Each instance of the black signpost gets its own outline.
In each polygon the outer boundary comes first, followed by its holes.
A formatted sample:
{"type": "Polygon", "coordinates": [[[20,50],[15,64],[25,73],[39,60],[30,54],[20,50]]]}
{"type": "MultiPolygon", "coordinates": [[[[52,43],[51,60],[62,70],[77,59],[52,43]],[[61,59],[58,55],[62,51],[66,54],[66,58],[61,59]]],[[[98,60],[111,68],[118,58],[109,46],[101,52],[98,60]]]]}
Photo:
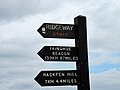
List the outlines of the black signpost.
{"type": "Polygon", "coordinates": [[[72,47],[58,46],[44,46],[38,53],[39,56],[45,61],[72,61],[70,62],[78,61],[78,57],[79,53],[78,51],[78,47],[72,47]]]}
{"type": "Polygon", "coordinates": [[[84,16],[78,16],[74,18],[74,25],[68,24],[62,24],[48,23],[44,23],[37,31],[45,38],[60,38],[75,39],[75,47],[63,46],[44,46],[37,54],[45,61],[75,61],[76,63],[76,70],[72,70],[52,71],[42,71],[34,78],[36,82],[42,86],[53,86],[70,85],[77,85],[77,90],[90,90],[89,75],[88,58],[87,41],[87,32],[86,17],[84,16]]]}
{"type": "Polygon", "coordinates": [[[81,83],[81,85],[78,85],[78,90],[90,90],[89,79],[89,74],[88,61],[88,57],[87,42],[87,30],[86,21],[86,17],[84,16],[79,16],[75,18],[74,17],[74,22],[76,26],[77,24],[77,30],[78,34],[77,32],[78,35],[76,40],[75,38],[75,46],[78,47],[79,47],[79,59],[77,63],[76,61],[76,69],[79,71],[78,78],[79,76],[78,81],[82,82],[81,83]]]}

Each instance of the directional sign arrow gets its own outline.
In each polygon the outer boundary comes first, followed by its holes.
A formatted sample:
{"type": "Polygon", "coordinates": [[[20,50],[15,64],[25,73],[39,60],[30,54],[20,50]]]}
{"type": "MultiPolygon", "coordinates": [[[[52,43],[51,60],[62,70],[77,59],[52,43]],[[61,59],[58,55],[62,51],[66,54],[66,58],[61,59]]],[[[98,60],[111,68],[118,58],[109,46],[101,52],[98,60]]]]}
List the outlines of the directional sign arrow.
{"type": "Polygon", "coordinates": [[[60,85],[58,86],[65,85],[77,85],[81,83],[78,81],[78,71],[76,70],[67,70],[65,71],[41,71],[34,79],[36,82],[42,86],[57,86],[60,85]]]}
{"type": "Polygon", "coordinates": [[[43,23],[43,24],[37,31],[45,38],[67,38],[72,39],[76,38],[77,33],[76,35],[76,29],[75,25],[69,24],[62,24],[48,23],[43,23]]]}
{"type": "Polygon", "coordinates": [[[39,56],[45,61],[78,61],[78,57],[79,53],[78,51],[78,47],[72,47],[58,46],[44,46],[38,53],[39,56]]]}

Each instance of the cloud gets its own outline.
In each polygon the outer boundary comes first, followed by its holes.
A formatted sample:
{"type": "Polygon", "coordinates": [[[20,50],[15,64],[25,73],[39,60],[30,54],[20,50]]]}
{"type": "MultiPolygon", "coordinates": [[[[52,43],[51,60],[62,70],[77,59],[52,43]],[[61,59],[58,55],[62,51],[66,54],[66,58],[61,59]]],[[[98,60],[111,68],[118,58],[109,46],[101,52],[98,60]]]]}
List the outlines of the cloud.
{"type": "MultiPolygon", "coordinates": [[[[28,90],[28,89],[31,90],[40,89],[41,87],[37,84],[35,83],[34,78],[37,74],[40,71],[46,69],[55,69],[54,67],[57,69],[59,69],[63,66],[65,67],[67,65],[66,69],[67,68],[69,68],[69,69],[74,65],[67,63],[69,64],[62,64],[64,63],[58,64],[51,64],[46,62],[46,63],[37,55],[37,51],[38,51],[45,45],[53,45],[53,43],[57,45],[61,44],[62,46],[63,44],[67,45],[70,43],[66,40],[59,40],[59,41],[56,39],[53,40],[49,39],[44,39],[37,31],[38,27],[40,26],[40,22],[36,21],[39,19],[35,18],[29,17],[28,18],[24,20],[24,23],[22,20],[15,22],[15,21],[10,23],[4,24],[3,23],[0,27],[1,32],[0,35],[0,75],[0,84],[1,90],[10,90],[8,89],[17,90],[21,90],[19,89],[28,90]],[[61,67],[56,67],[57,66],[59,66],[61,67]],[[61,43],[62,41],[63,43],[61,43]],[[6,83],[7,81],[7,85],[6,83]],[[6,87],[3,87],[4,86],[6,87]]],[[[73,40],[70,40],[72,45],[73,41],[73,40]]],[[[50,90],[49,87],[48,90],[50,90]]]]}
{"type": "Polygon", "coordinates": [[[120,52],[118,51],[96,51],[92,52],[89,52],[89,59],[90,63],[92,66],[96,65],[105,64],[103,63],[116,64],[120,64],[120,52]]]}
{"type": "Polygon", "coordinates": [[[120,72],[114,69],[112,69],[112,70],[100,73],[96,74],[91,74],[91,89],[94,90],[107,90],[105,89],[114,90],[119,90],[120,86],[119,87],[120,83],[120,72]]]}
{"type": "Polygon", "coordinates": [[[119,18],[120,7],[118,5],[119,2],[115,2],[107,1],[109,2],[104,2],[101,4],[97,6],[99,7],[95,8],[95,10],[91,13],[89,12],[91,15],[88,20],[91,20],[90,23],[88,22],[89,25],[90,24],[88,29],[90,34],[89,33],[90,43],[90,47],[91,49],[106,50],[116,50],[114,51],[120,50],[120,43],[118,42],[120,39],[120,33],[119,29],[120,29],[119,25],[120,21],[118,18],[119,18]]]}
{"type": "Polygon", "coordinates": [[[1,12],[0,16],[0,20],[3,21],[13,20],[21,18],[26,16],[33,15],[40,13],[43,14],[56,10],[62,3],[62,2],[54,0],[48,1],[47,2],[44,0],[30,0],[32,1],[27,0],[23,1],[15,0],[10,0],[12,1],[6,0],[2,1],[0,0],[1,5],[0,6],[0,12],[1,12]]]}
{"type": "Polygon", "coordinates": [[[66,90],[72,90],[77,88],[75,87],[46,87],[44,88],[39,86],[33,79],[40,71],[45,70],[50,70],[71,69],[75,69],[75,63],[49,62],[45,62],[36,54],[42,47],[46,45],[51,46],[55,45],[64,46],[74,46],[74,40],[58,39],[46,39],[41,36],[36,30],[44,23],[67,23],[71,24],[76,16],[81,14],[87,16],[88,34],[89,57],[90,67],[91,73],[90,71],[92,90],[106,90],[106,88],[110,90],[117,90],[120,88],[118,84],[119,84],[120,72],[119,74],[120,54],[119,50],[120,42],[119,44],[120,39],[119,26],[120,21],[119,18],[119,1],[115,1],[111,0],[109,1],[105,1],[97,0],[99,1],[91,0],[92,1],[84,0],[86,1],[80,0],[75,1],[69,0],[61,1],[51,0],[46,2],[45,0],[30,0],[32,1],[27,0],[23,1],[13,0],[3,0],[5,1],[0,1],[1,5],[0,6],[0,22],[4,21],[13,21],[11,22],[2,24],[0,23],[0,80],[0,90],[10,90],[8,89],[16,90],[36,90],[40,89],[45,90],[61,89],[66,90]]]}

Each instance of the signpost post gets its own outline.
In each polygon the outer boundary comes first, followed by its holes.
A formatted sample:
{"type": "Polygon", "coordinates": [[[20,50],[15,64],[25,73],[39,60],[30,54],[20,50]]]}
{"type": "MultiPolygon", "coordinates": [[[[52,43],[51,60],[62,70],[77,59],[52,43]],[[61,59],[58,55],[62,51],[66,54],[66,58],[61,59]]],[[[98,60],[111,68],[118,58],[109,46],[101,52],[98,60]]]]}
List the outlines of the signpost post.
{"type": "Polygon", "coordinates": [[[90,90],[89,77],[88,57],[87,42],[87,32],[86,17],[84,16],[78,16],[74,18],[74,25],[68,24],[62,24],[48,23],[44,23],[37,31],[45,38],[62,38],[71,39],[75,39],[75,47],[57,46],[44,46],[37,54],[45,61],[75,61],[76,63],[76,70],[57,71],[42,71],[34,78],[36,82],[42,86],[53,86],[70,85],[77,85],[77,90],[90,90]]]}
{"type": "Polygon", "coordinates": [[[77,33],[78,31],[77,35],[77,39],[75,39],[75,46],[79,48],[79,59],[77,63],[76,61],[76,67],[79,72],[78,76],[78,78],[79,76],[78,81],[82,82],[80,83],[82,84],[78,85],[78,90],[90,90],[89,79],[89,74],[88,61],[88,57],[87,42],[87,32],[86,21],[86,17],[84,16],[79,16],[75,18],[74,17],[74,22],[76,26],[77,24],[77,33]]]}

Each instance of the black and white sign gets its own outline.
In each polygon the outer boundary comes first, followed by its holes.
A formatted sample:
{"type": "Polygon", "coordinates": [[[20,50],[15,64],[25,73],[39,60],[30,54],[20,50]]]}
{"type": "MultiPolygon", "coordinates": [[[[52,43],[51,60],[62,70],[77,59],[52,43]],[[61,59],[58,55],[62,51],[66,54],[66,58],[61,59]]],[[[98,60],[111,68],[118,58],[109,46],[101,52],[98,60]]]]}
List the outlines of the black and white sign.
{"type": "Polygon", "coordinates": [[[42,71],[35,77],[35,81],[38,83],[42,86],[51,86],[66,85],[77,85],[81,83],[79,83],[77,77],[78,79],[78,71],[74,70],[67,70],[65,71],[42,71]]]}
{"type": "Polygon", "coordinates": [[[44,23],[38,30],[39,33],[45,38],[65,38],[74,39],[75,38],[77,34],[76,33],[76,29],[75,25],[69,24],[62,24],[48,23],[44,23]]]}
{"type": "Polygon", "coordinates": [[[78,47],[72,47],[58,46],[44,46],[38,53],[39,56],[45,61],[73,61],[71,62],[76,61],[78,61],[78,57],[79,53],[78,51],[78,47]]]}

